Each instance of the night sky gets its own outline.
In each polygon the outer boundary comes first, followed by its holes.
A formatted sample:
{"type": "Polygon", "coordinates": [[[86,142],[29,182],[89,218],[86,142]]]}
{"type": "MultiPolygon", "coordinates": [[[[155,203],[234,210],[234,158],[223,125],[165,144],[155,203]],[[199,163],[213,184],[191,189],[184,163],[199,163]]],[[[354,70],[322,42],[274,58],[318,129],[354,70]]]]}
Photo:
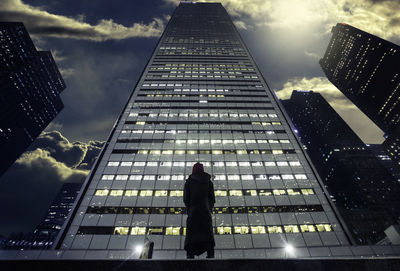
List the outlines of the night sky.
{"type": "MultiPolygon", "coordinates": [[[[0,235],[7,235],[12,232],[31,231],[43,218],[49,205],[63,182],[82,182],[113,125],[123,108],[175,7],[180,2],[176,0],[137,0],[133,1],[119,0],[71,0],[67,1],[45,0],[0,0],[0,21],[23,21],[38,50],[51,50],[67,86],[61,96],[65,107],[44,132],[20,158],[0,179],[0,235]]],[[[382,143],[384,134],[326,79],[318,63],[323,55],[331,37],[330,29],[339,22],[344,22],[400,45],[400,0],[387,1],[375,0],[222,0],[261,70],[273,90],[283,99],[289,98],[293,89],[317,91],[321,93],[360,137],[366,143],[382,143]]]]}

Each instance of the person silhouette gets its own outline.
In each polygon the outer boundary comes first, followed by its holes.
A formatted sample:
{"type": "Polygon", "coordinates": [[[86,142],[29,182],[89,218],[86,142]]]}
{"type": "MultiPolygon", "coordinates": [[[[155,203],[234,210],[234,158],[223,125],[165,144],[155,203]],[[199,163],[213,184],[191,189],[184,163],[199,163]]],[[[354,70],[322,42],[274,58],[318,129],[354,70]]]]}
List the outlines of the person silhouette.
{"type": "Polygon", "coordinates": [[[214,258],[214,252],[215,242],[213,232],[211,212],[215,202],[214,190],[210,175],[204,171],[203,164],[197,162],[193,167],[192,173],[186,181],[184,187],[183,199],[187,210],[187,226],[184,247],[187,253],[187,258],[194,258],[194,255],[200,255],[205,252],[207,252],[207,258],[214,258]]]}

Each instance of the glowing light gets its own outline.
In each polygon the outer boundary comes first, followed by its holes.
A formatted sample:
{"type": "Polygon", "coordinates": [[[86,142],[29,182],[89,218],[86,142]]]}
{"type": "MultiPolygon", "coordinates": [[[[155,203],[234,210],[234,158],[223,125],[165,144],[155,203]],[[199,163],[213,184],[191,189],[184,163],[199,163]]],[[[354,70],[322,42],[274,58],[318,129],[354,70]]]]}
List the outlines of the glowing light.
{"type": "Polygon", "coordinates": [[[143,250],[143,246],[141,245],[137,245],[135,249],[136,253],[140,254],[143,250]]]}
{"type": "Polygon", "coordinates": [[[286,252],[289,254],[294,254],[294,250],[295,250],[293,246],[291,244],[287,244],[285,247],[286,252]]]}

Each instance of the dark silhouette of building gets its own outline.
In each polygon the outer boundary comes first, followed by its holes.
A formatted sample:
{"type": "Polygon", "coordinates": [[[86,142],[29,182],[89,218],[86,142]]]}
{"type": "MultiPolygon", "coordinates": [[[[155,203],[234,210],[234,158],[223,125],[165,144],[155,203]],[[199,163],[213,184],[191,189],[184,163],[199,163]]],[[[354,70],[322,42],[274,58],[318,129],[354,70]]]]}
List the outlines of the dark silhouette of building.
{"type": "Polygon", "coordinates": [[[381,240],[384,236],[383,231],[397,220],[399,213],[399,196],[400,188],[399,184],[373,154],[369,151],[361,140],[351,129],[320,94],[309,91],[293,91],[290,99],[282,101],[297,131],[300,138],[325,184],[356,240],[361,244],[370,244],[381,240]]]}
{"type": "Polygon", "coordinates": [[[385,132],[388,141],[384,143],[386,151],[397,164],[400,164],[400,153],[398,148],[400,133],[400,129],[399,125],[400,119],[400,47],[390,42],[346,24],[340,23],[331,29],[333,34],[324,56],[319,62],[328,79],[381,129],[385,132]]]}
{"type": "Polygon", "coordinates": [[[3,249],[48,249],[52,247],[53,243],[72,208],[76,198],[82,185],[81,183],[65,183],[62,187],[50,206],[44,219],[36,228],[33,232],[25,233],[13,233],[0,244],[3,249]]]}
{"type": "Polygon", "coordinates": [[[14,23],[2,22],[0,25],[0,147],[1,151],[0,156],[0,175],[2,175],[8,168],[25,150],[56,116],[63,109],[63,104],[60,98],[61,91],[65,89],[65,84],[52,57],[51,53],[47,51],[37,51],[24,26],[22,23],[14,23]]]}
{"type": "Polygon", "coordinates": [[[84,257],[85,253],[95,253],[101,258],[119,251],[121,257],[132,255],[132,248],[145,243],[145,236],[154,243],[154,258],[186,258],[183,243],[187,229],[183,196],[184,183],[194,163],[200,161],[212,176],[216,202],[212,211],[216,257],[252,257],[256,255],[275,257],[274,251],[289,244],[294,247],[294,252],[308,258],[313,250],[322,249],[327,252],[329,246],[341,247],[349,245],[349,239],[321,183],[316,177],[277,102],[226,11],[220,3],[195,3],[181,2],[174,12],[144,71],[110,135],[104,149],[84,185],[83,192],[56,247],[74,253],[75,257],[84,257]]]}

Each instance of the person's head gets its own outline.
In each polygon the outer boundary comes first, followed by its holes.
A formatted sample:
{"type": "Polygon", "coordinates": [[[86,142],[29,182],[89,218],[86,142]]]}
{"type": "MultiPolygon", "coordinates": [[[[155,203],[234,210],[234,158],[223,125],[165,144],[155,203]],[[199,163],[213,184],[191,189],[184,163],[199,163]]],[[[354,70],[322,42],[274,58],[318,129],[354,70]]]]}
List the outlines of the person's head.
{"type": "Polygon", "coordinates": [[[204,171],[204,169],[203,164],[202,164],[198,162],[196,163],[195,163],[192,170],[192,174],[196,174],[203,173],[204,171]]]}

